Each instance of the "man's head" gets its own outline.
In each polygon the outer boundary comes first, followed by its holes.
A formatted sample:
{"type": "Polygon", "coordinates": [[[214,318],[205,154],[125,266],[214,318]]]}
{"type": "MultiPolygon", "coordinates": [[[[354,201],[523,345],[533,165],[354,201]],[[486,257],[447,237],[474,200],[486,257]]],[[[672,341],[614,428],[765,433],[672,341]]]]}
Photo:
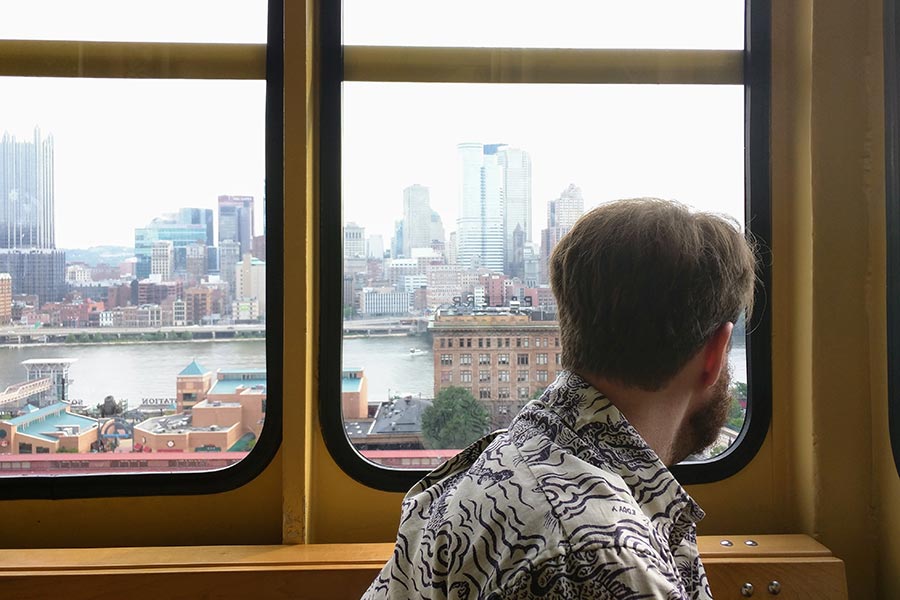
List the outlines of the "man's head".
{"type": "MultiPolygon", "coordinates": [[[[715,347],[724,355],[732,326],[744,310],[749,314],[752,303],[756,267],[754,253],[736,222],[713,214],[692,212],[680,204],[653,198],[616,201],[596,208],[584,215],[554,249],[550,262],[550,280],[558,304],[563,368],[650,393],[662,389],[693,359],[715,347]]],[[[719,420],[727,409],[728,377],[726,364],[708,383],[708,409],[689,415],[695,429],[685,437],[696,437],[698,444],[719,430],[713,423],[701,421],[719,420]]]]}

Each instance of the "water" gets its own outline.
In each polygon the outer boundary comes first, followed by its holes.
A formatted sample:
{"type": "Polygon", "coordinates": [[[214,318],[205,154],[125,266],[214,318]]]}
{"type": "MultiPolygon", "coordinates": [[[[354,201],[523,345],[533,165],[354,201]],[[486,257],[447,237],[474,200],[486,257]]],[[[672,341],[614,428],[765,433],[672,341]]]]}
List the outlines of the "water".
{"type": "MultiPolygon", "coordinates": [[[[433,353],[429,338],[425,336],[417,337],[396,336],[398,337],[378,337],[345,339],[343,346],[343,366],[364,368],[368,382],[369,401],[384,400],[392,392],[419,394],[427,398],[433,397],[434,383],[434,364],[433,353]],[[426,351],[424,355],[410,356],[409,348],[419,348],[426,351]]],[[[729,355],[729,363],[731,363],[733,382],[747,382],[746,350],[744,346],[735,343],[729,355]]]]}
{"type": "MultiPolygon", "coordinates": [[[[177,374],[194,359],[203,367],[210,370],[233,368],[265,368],[265,343],[262,339],[237,341],[95,345],[75,345],[8,347],[0,348],[0,389],[25,380],[25,370],[20,363],[31,358],[77,358],[70,370],[71,379],[70,398],[83,400],[87,406],[99,404],[106,395],[113,395],[117,400],[128,399],[132,407],[138,405],[143,397],[175,397],[177,374]]],[[[433,353],[428,336],[399,336],[344,339],[344,366],[364,368],[368,380],[369,398],[373,401],[386,399],[389,392],[408,393],[428,398],[433,397],[434,375],[433,353]],[[424,349],[425,354],[410,356],[410,348],[424,349]]],[[[744,346],[735,344],[729,357],[734,381],[746,382],[746,352],[744,346]]]]}
{"type": "Polygon", "coordinates": [[[0,347],[0,390],[12,384],[24,381],[26,377],[25,368],[19,363],[28,359],[55,358],[72,358],[77,360],[70,368],[69,398],[82,400],[87,406],[97,405],[108,395],[112,395],[118,400],[127,399],[131,408],[139,405],[142,398],[176,397],[176,375],[194,359],[204,368],[214,372],[218,369],[237,368],[265,368],[265,340],[243,340],[239,341],[197,341],[191,342],[100,345],[80,345],[74,344],[47,346],[0,347]]]}

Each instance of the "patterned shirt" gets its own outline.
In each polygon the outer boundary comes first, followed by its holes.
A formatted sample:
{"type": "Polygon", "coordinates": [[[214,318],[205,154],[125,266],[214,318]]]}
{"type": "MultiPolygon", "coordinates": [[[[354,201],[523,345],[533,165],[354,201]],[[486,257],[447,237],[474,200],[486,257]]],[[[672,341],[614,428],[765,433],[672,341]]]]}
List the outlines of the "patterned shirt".
{"type": "Polygon", "coordinates": [[[508,430],[497,431],[472,445],[418,482],[404,499],[398,536],[393,555],[362,598],[367,600],[416,598],[469,600],[594,598],[616,600],[658,599],[709,599],[711,595],[696,544],[696,524],[704,514],[641,437],[609,400],[576,374],[564,371],[539,399],[531,402],[514,418],[508,430]]]}

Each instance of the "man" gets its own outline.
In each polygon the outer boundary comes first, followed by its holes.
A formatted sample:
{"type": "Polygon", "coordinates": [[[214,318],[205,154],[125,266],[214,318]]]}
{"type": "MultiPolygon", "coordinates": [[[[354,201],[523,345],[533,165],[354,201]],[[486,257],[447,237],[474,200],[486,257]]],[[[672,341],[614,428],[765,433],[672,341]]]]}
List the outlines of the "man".
{"type": "Polygon", "coordinates": [[[641,198],[605,204],[584,215],[555,248],[550,263],[551,286],[558,302],[563,371],[540,399],[529,402],[506,429],[482,439],[427,476],[410,491],[403,502],[401,524],[393,556],[366,593],[365,598],[508,598],[701,599],[711,597],[696,545],[696,523],[704,513],[665,468],[712,444],[724,422],[729,404],[727,354],[734,321],[751,307],[755,272],[754,253],[735,224],[717,216],[692,212],[677,203],[641,198]]]}

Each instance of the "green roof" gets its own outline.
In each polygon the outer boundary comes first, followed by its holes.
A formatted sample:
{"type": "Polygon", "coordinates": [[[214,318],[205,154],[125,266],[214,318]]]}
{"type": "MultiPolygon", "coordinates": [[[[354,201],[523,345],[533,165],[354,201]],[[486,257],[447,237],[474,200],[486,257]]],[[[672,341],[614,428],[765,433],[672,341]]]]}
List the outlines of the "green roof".
{"type": "Polygon", "coordinates": [[[362,378],[356,378],[342,377],[342,393],[351,392],[357,392],[361,391],[362,378]]]}
{"type": "Polygon", "coordinates": [[[196,360],[192,360],[192,362],[179,373],[178,376],[201,376],[209,372],[198,364],[196,360]]]}
{"type": "Polygon", "coordinates": [[[17,425],[19,431],[28,435],[51,441],[57,439],[44,434],[57,431],[57,426],[76,425],[80,426],[82,432],[93,427],[97,427],[97,420],[67,412],[65,403],[56,403],[25,415],[9,420],[10,423],[17,425]]]}
{"type": "Polygon", "coordinates": [[[251,388],[256,388],[259,392],[264,394],[266,391],[266,378],[260,378],[258,379],[223,379],[215,381],[212,388],[208,392],[208,396],[223,394],[234,394],[238,387],[251,388]]]}

